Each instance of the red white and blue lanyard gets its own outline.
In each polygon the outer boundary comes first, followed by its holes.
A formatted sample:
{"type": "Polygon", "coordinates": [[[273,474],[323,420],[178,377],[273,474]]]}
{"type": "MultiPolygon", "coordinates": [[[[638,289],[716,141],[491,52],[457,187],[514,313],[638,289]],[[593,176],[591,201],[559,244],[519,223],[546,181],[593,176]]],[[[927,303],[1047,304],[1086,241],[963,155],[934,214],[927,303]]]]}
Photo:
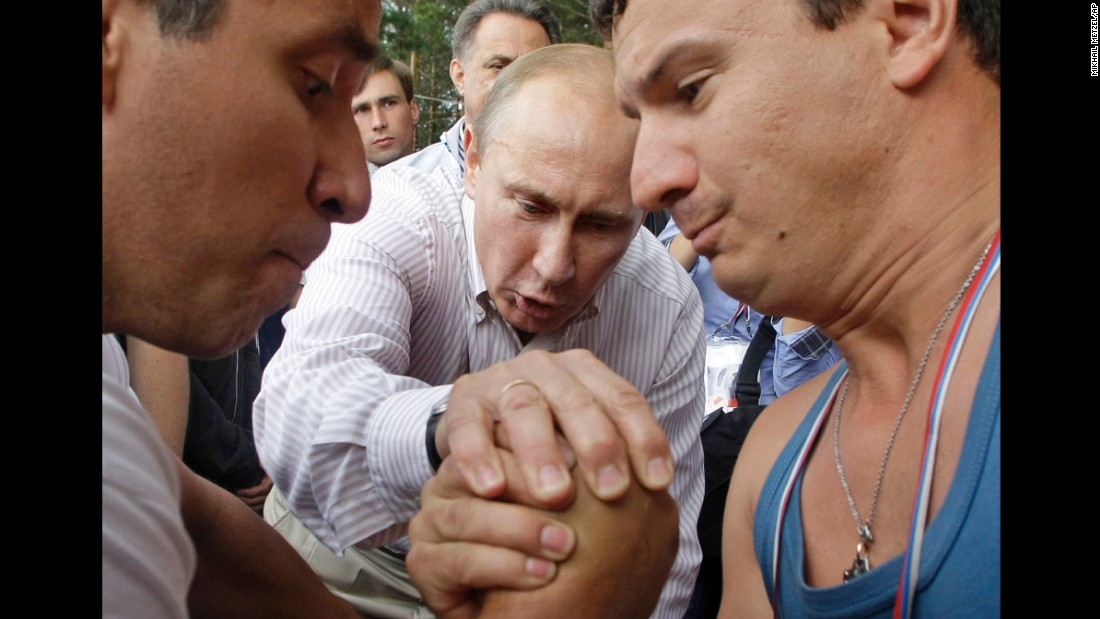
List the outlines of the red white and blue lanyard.
{"type": "MultiPolygon", "coordinates": [[[[998,229],[987,257],[975,277],[976,281],[966,296],[951,333],[937,373],[933,396],[930,402],[921,471],[907,549],[904,556],[893,615],[894,619],[906,619],[911,616],[919,572],[919,562],[930,502],[932,474],[946,394],[966,336],[971,325],[979,302],[999,268],[1000,260],[1000,230],[998,229]]],[[[845,376],[836,382],[797,457],[796,464],[785,484],[779,512],[776,519],[773,549],[773,605],[778,615],[780,541],[784,517],[796,482],[821,429],[847,374],[845,369],[845,376]]]]}

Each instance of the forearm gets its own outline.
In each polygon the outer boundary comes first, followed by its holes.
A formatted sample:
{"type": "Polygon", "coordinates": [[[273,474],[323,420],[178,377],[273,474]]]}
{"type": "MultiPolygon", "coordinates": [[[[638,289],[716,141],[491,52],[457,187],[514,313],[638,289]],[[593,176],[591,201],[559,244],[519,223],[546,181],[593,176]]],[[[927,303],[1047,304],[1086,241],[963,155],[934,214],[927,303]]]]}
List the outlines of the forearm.
{"type": "Polygon", "coordinates": [[[406,525],[417,509],[416,499],[424,482],[432,474],[425,451],[424,428],[432,405],[445,396],[445,388],[433,388],[415,379],[386,372],[370,359],[350,359],[348,354],[335,347],[314,354],[345,359],[341,364],[297,363],[293,347],[268,364],[264,387],[254,405],[254,427],[256,447],[266,471],[285,496],[294,514],[334,553],[352,545],[372,547],[388,543],[404,535],[406,525]]]}
{"type": "Polygon", "coordinates": [[[236,497],[190,471],[177,459],[181,482],[181,510],[185,525],[195,546],[198,562],[187,602],[192,617],[254,617],[261,619],[272,617],[336,617],[359,618],[357,612],[345,602],[331,594],[306,562],[277,532],[236,497]]]}
{"type": "Polygon", "coordinates": [[[259,458],[299,519],[330,549],[336,552],[351,545],[374,547],[401,537],[416,508],[416,496],[431,473],[424,447],[424,428],[431,406],[446,395],[419,378],[411,375],[413,306],[409,278],[391,257],[358,238],[344,239],[334,236],[334,242],[310,269],[310,278],[297,307],[285,316],[287,330],[279,354],[266,367],[262,390],[254,405],[254,431],[259,458]]]}
{"type": "Polygon", "coordinates": [[[131,386],[154,421],[161,436],[173,453],[179,456],[183,453],[188,416],[189,398],[189,377],[188,358],[181,354],[165,350],[136,338],[127,336],[127,356],[131,377],[131,386]]]}

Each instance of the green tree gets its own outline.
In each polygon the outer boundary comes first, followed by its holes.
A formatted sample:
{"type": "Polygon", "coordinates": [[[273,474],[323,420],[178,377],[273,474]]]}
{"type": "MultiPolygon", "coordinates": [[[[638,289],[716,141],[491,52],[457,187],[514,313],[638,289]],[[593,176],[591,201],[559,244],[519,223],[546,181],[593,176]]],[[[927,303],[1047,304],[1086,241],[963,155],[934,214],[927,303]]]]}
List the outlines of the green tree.
{"type": "Polygon", "coordinates": [[[580,42],[603,46],[603,39],[594,26],[589,15],[587,0],[548,0],[549,5],[562,24],[564,42],[580,42]]]}
{"type": "MultiPolygon", "coordinates": [[[[449,68],[452,54],[450,42],[454,23],[469,0],[383,0],[383,14],[380,36],[382,51],[391,57],[406,62],[413,71],[416,97],[421,110],[416,139],[416,148],[420,149],[436,141],[461,115],[460,98],[450,79],[449,68]]],[[[547,0],[562,25],[564,41],[602,45],[602,38],[593,27],[589,17],[587,0],[547,0]]]]}

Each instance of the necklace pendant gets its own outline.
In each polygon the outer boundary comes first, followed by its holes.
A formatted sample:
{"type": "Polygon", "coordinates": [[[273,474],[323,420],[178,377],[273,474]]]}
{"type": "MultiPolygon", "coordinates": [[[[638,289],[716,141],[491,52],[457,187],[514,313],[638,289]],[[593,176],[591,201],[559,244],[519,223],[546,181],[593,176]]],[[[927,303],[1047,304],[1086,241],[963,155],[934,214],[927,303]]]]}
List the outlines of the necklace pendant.
{"type": "Polygon", "coordinates": [[[857,556],[853,563],[852,568],[843,572],[843,579],[845,583],[849,582],[871,570],[869,559],[866,557],[857,556]]]}
{"type": "Polygon", "coordinates": [[[857,554],[850,570],[843,571],[843,580],[846,583],[870,571],[871,567],[868,554],[869,548],[870,536],[868,529],[867,534],[861,542],[857,544],[857,554]]]}

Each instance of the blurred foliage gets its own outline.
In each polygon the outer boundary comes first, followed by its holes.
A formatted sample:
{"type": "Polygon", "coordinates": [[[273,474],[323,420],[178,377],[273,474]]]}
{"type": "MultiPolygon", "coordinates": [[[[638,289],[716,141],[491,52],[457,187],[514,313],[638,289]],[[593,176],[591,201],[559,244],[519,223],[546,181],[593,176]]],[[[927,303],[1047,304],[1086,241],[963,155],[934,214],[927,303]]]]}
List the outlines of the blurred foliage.
{"type": "MultiPolygon", "coordinates": [[[[420,120],[417,127],[416,146],[418,150],[436,141],[461,115],[461,101],[450,79],[449,67],[452,56],[450,41],[454,23],[469,0],[383,0],[383,16],[381,28],[381,46],[384,53],[407,63],[412,69],[414,77],[414,90],[420,110],[420,120]]],[[[602,38],[592,25],[589,17],[587,0],[547,0],[562,25],[564,42],[582,42],[603,45],[602,38]]]]}

